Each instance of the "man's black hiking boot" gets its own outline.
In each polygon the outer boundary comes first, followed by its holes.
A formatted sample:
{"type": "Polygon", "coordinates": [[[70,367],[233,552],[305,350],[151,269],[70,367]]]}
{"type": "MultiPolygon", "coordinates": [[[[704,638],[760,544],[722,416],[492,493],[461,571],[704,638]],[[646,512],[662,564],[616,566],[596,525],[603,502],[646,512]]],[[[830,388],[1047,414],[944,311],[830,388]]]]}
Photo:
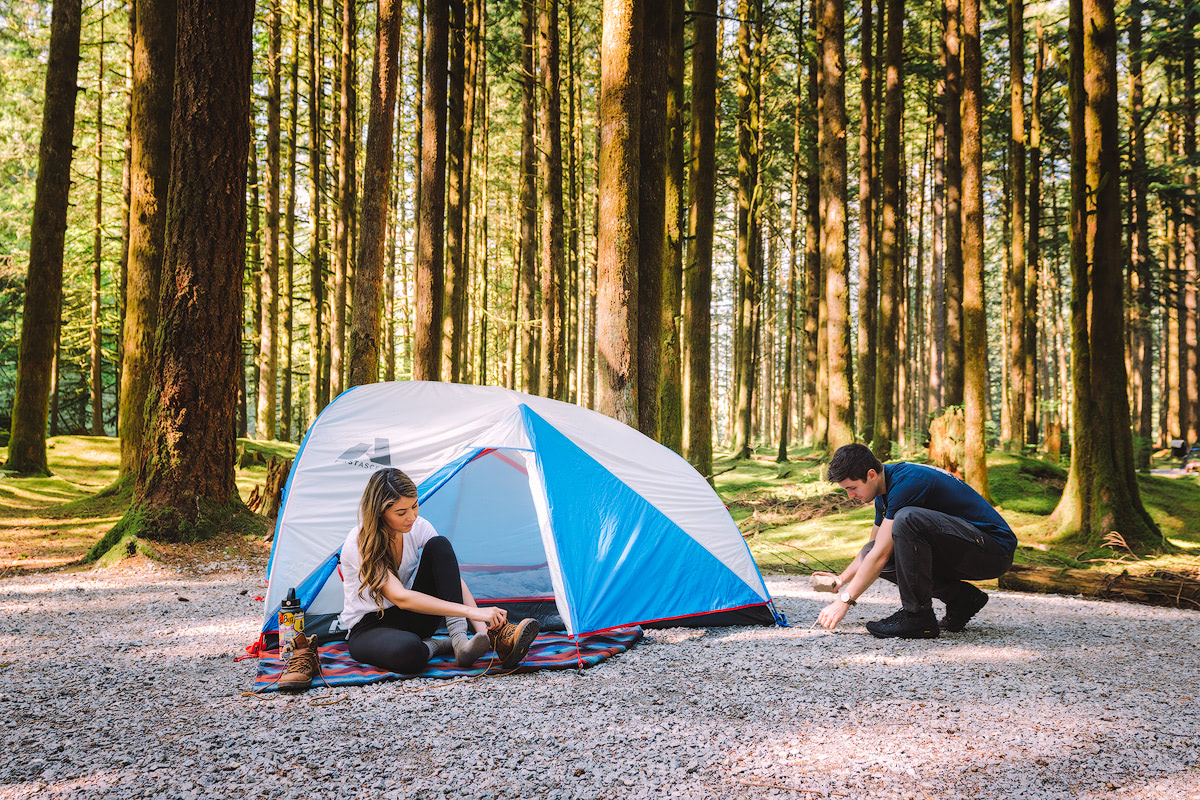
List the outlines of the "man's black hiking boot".
{"type": "Polygon", "coordinates": [[[885,619],[866,623],[866,629],[877,638],[931,639],[939,636],[939,628],[936,616],[931,608],[916,613],[901,610],[885,619]]]}
{"type": "Polygon", "coordinates": [[[946,613],[940,622],[941,629],[948,632],[957,632],[962,631],[969,621],[973,617],[987,604],[989,597],[987,593],[970,584],[963,582],[963,587],[952,600],[946,600],[946,613]]]}

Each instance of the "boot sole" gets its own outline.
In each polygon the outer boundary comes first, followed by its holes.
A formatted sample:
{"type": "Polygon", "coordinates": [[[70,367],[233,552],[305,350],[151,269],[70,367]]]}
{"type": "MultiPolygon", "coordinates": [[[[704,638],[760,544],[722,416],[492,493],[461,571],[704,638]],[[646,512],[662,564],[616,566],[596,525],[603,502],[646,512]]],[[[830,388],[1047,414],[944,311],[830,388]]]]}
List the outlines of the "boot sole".
{"type": "Polygon", "coordinates": [[[535,619],[527,619],[518,624],[518,631],[517,640],[512,651],[501,661],[500,668],[504,670],[513,669],[523,661],[532,643],[540,631],[540,624],[535,619]]]}
{"type": "Polygon", "coordinates": [[[900,633],[878,632],[869,626],[866,629],[876,638],[884,639],[889,638],[914,639],[932,639],[939,637],[939,631],[926,629],[921,631],[900,633]]]}

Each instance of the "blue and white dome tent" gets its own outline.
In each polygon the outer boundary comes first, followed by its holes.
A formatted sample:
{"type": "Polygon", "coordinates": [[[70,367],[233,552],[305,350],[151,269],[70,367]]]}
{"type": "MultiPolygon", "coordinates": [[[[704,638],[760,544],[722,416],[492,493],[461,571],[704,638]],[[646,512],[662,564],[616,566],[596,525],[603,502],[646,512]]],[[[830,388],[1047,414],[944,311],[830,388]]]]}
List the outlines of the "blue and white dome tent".
{"type": "Polygon", "coordinates": [[[358,503],[370,473],[386,465],[402,469],[418,484],[420,513],[454,544],[466,581],[481,605],[505,605],[515,616],[537,616],[546,626],[581,635],[633,624],[688,625],[775,624],[774,610],[765,583],[739,531],[720,499],[693,467],[674,452],[620,422],[578,406],[495,387],[429,382],[397,382],[355,386],[324,409],[305,437],[286,485],[269,564],[262,645],[274,638],[278,607],[293,586],[307,611],[307,630],[324,638],[336,637],[343,596],[337,556],[348,533],[357,523],[358,503]]]}

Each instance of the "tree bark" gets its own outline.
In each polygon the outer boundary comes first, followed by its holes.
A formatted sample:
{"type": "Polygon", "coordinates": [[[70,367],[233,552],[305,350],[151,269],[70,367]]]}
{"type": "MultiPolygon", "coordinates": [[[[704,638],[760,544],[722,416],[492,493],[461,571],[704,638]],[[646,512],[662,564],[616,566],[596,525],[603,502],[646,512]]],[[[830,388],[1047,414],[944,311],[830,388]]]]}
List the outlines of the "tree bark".
{"type": "Polygon", "coordinates": [[[543,176],[543,194],[541,203],[540,236],[542,301],[541,386],[544,395],[561,400],[567,400],[566,361],[566,333],[568,316],[565,291],[564,218],[562,163],[561,95],[559,87],[560,56],[557,0],[545,0],[541,5],[539,32],[540,78],[542,83],[540,168],[543,176]]]}
{"type": "Polygon", "coordinates": [[[414,380],[440,380],[443,305],[444,297],[444,230],[447,97],[447,69],[449,26],[449,0],[426,0],[426,18],[422,120],[420,200],[418,206],[418,251],[416,271],[416,302],[413,371],[414,380]]]}
{"type": "Polygon", "coordinates": [[[683,407],[681,319],[684,237],[683,203],[684,193],[684,110],[685,106],[684,77],[685,42],[684,37],[684,0],[669,0],[670,32],[667,53],[668,80],[667,111],[668,138],[665,203],[666,211],[666,252],[664,257],[661,320],[662,340],[659,388],[659,441],[678,453],[683,453],[683,407]]]}
{"type": "MultiPolygon", "coordinates": [[[[1135,460],[1138,470],[1150,468],[1152,426],[1153,354],[1151,260],[1149,245],[1149,231],[1148,184],[1145,146],[1142,41],[1142,0],[1131,0],[1129,7],[1129,81],[1130,115],[1129,137],[1131,160],[1128,182],[1130,197],[1130,264],[1131,296],[1130,311],[1131,395],[1136,423],[1135,460]]],[[[1039,58],[1041,51],[1041,37],[1039,28],[1039,58]]]]}
{"type": "Polygon", "coordinates": [[[872,450],[881,461],[891,459],[892,446],[897,437],[895,400],[898,359],[898,327],[903,301],[901,278],[904,267],[902,236],[901,182],[902,126],[904,107],[903,87],[904,0],[887,0],[887,17],[886,70],[881,173],[881,211],[878,327],[876,345],[876,367],[872,450]]]}
{"type": "Polygon", "coordinates": [[[795,394],[795,369],[797,329],[796,317],[798,252],[799,242],[799,220],[801,177],[801,165],[804,155],[801,136],[804,123],[804,86],[803,73],[800,68],[804,59],[803,18],[796,20],[796,45],[797,67],[794,102],[792,167],[789,230],[789,257],[785,307],[786,321],[779,431],[779,444],[776,461],[785,462],[789,460],[787,451],[791,440],[791,418],[795,394]]]}
{"type": "Polygon", "coordinates": [[[1031,90],[1028,212],[1029,218],[1028,258],[1026,280],[1026,317],[1024,324],[1026,368],[1025,403],[1025,445],[1035,445],[1039,440],[1038,404],[1041,392],[1039,375],[1038,336],[1040,314],[1039,303],[1039,284],[1041,273],[1041,251],[1040,234],[1042,214],[1041,114],[1042,94],[1042,76],[1045,60],[1044,28],[1039,20],[1037,27],[1037,52],[1031,90]]]}
{"type": "Polygon", "coordinates": [[[283,343],[280,420],[277,436],[281,441],[292,441],[291,431],[294,415],[293,389],[294,345],[293,329],[295,313],[295,224],[299,90],[299,60],[300,56],[299,35],[300,26],[298,0],[291,0],[289,12],[292,21],[291,38],[291,58],[289,69],[288,150],[286,183],[287,193],[285,212],[283,288],[281,294],[284,305],[282,333],[283,343]]]}
{"type": "Polygon", "coordinates": [[[847,189],[846,126],[845,93],[844,0],[819,0],[818,34],[819,62],[818,144],[820,168],[821,266],[825,279],[827,321],[828,421],[827,446],[831,451],[854,440],[852,381],[846,223],[847,189]]]}
{"type": "Polygon", "coordinates": [[[519,193],[520,235],[519,239],[521,300],[520,339],[520,357],[523,389],[529,394],[539,393],[540,378],[538,367],[538,332],[533,325],[537,315],[537,255],[536,242],[537,220],[537,161],[535,133],[535,100],[536,78],[534,63],[536,24],[536,10],[533,0],[521,0],[522,50],[522,89],[521,102],[522,120],[521,171],[519,193]]]}
{"type": "Polygon", "coordinates": [[[328,387],[324,379],[326,364],[324,360],[326,323],[325,316],[324,254],[322,232],[324,183],[322,179],[321,168],[323,160],[322,113],[323,99],[321,44],[321,23],[323,4],[320,0],[308,0],[307,37],[308,41],[309,99],[309,131],[308,154],[310,218],[309,255],[309,380],[308,419],[314,422],[328,400],[328,387]]]}
{"type": "Polygon", "coordinates": [[[964,448],[964,479],[984,497],[991,500],[986,460],[986,422],[988,403],[987,344],[984,279],[983,160],[982,117],[983,106],[982,53],[980,38],[980,0],[964,0],[963,6],[962,189],[962,215],[964,392],[966,430],[964,448]]]}
{"type": "Polygon", "coordinates": [[[42,127],[30,238],[29,265],[26,282],[11,433],[5,469],[24,475],[49,475],[46,447],[48,406],[53,378],[62,294],[63,270],[78,73],[81,9],[79,0],[55,0],[51,13],[50,46],[46,74],[42,127]]]}
{"type": "Polygon", "coordinates": [[[737,15],[740,21],[737,36],[738,55],[737,176],[737,236],[736,249],[737,301],[735,344],[735,385],[733,454],[736,459],[750,458],[752,451],[752,425],[751,414],[756,386],[755,353],[756,348],[755,321],[762,289],[761,270],[758,260],[759,244],[756,234],[756,194],[760,191],[758,169],[759,162],[758,145],[757,84],[755,77],[756,33],[761,24],[758,4],[749,0],[739,0],[737,15]]]}
{"type": "Polygon", "coordinates": [[[701,475],[709,477],[712,473],[711,380],[711,312],[715,198],[715,147],[717,120],[716,98],[718,53],[716,0],[696,0],[692,54],[691,147],[688,193],[689,203],[688,234],[691,244],[684,279],[683,335],[684,343],[683,366],[687,423],[684,433],[684,451],[689,461],[701,475]]]}
{"type": "Polygon", "coordinates": [[[398,53],[400,30],[400,5],[398,0],[380,0],[377,9],[375,50],[371,84],[370,114],[365,155],[358,255],[354,277],[351,334],[351,355],[347,384],[351,386],[377,382],[379,369],[380,311],[383,287],[384,251],[387,240],[387,222],[393,155],[392,142],[397,91],[398,53]]]}
{"type": "Polygon", "coordinates": [[[945,104],[945,191],[946,195],[945,272],[945,337],[943,399],[945,406],[961,405],[964,400],[964,348],[963,285],[962,152],[963,138],[961,105],[962,91],[960,17],[960,0],[945,0],[943,19],[943,43],[946,65],[945,104]]]}
{"type": "Polygon", "coordinates": [[[1027,319],[1030,315],[1026,307],[1026,163],[1024,96],[1025,65],[1024,0],[1009,0],[1011,144],[1010,213],[1010,240],[1012,257],[1009,290],[1009,412],[1011,441],[1008,445],[1019,452],[1026,444],[1025,412],[1027,372],[1026,339],[1027,319]]]}
{"type": "Polygon", "coordinates": [[[641,68],[640,125],[636,132],[640,164],[638,194],[637,325],[638,429],[656,441],[659,437],[659,385],[661,365],[662,307],[664,269],[666,265],[666,193],[668,146],[667,96],[669,89],[668,61],[671,15],[660,7],[644,19],[640,48],[641,68]]]}
{"type": "Polygon", "coordinates": [[[1119,156],[1116,69],[1117,34],[1113,0],[1072,0],[1070,22],[1073,198],[1072,217],[1072,374],[1075,402],[1072,429],[1072,458],[1068,481],[1054,516],[1064,534],[1076,536],[1093,545],[1112,531],[1118,531],[1134,550],[1170,547],[1142,505],[1134,467],[1125,359],[1113,356],[1122,352],[1124,339],[1119,156]]]}
{"type": "Polygon", "coordinates": [[[599,211],[596,339],[599,352],[597,410],[635,428],[639,425],[638,363],[639,176],[640,172],[639,152],[642,20],[642,5],[634,0],[604,0],[601,45],[601,85],[599,119],[601,141],[599,163],[599,211]]]}
{"type": "Polygon", "coordinates": [[[166,540],[183,541],[212,535],[243,508],[234,483],[236,378],[240,365],[240,296],[245,254],[246,168],[250,129],[251,42],[253,3],[248,0],[228,0],[217,12],[199,0],[184,0],[179,3],[175,102],[171,125],[172,147],[162,294],[149,408],[153,409],[145,439],[145,464],[137,482],[134,501],[123,522],[138,526],[141,534],[166,540]]]}
{"type": "MultiPolygon", "coordinates": [[[[94,170],[95,191],[94,198],[92,281],[91,289],[90,352],[90,378],[89,382],[91,415],[90,433],[95,436],[104,436],[103,403],[101,292],[103,272],[103,242],[102,227],[103,217],[104,123],[103,108],[105,97],[105,71],[104,50],[102,45],[98,50],[96,106],[96,132],[94,170]]],[[[104,41],[104,15],[100,20],[100,41],[104,41]]]]}
{"type": "Polygon", "coordinates": [[[266,158],[267,174],[265,213],[266,232],[265,261],[262,277],[261,337],[257,343],[257,364],[259,377],[257,397],[256,438],[271,440],[276,438],[277,377],[279,354],[278,342],[279,320],[279,238],[281,107],[281,48],[282,41],[281,18],[282,12],[280,0],[270,0],[267,5],[268,52],[267,75],[268,80],[266,158]]]}
{"type": "MultiPolygon", "coordinates": [[[[867,442],[873,442],[876,408],[877,352],[877,326],[879,311],[879,264],[877,260],[875,186],[876,138],[874,85],[877,66],[874,61],[873,24],[873,0],[862,0],[862,11],[860,57],[861,67],[859,154],[859,241],[858,334],[857,349],[859,378],[856,408],[856,419],[861,437],[867,442]]],[[[893,193],[898,192],[898,187],[892,187],[893,193]]]]}
{"type": "Polygon", "coordinates": [[[446,181],[445,246],[445,282],[442,325],[442,358],[441,375],[451,382],[459,382],[463,379],[464,345],[464,328],[459,322],[465,318],[467,283],[466,238],[464,234],[465,209],[469,199],[465,194],[466,141],[464,136],[466,71],[466,15],[465,2],[459,0],[449,4],[449,39],[446,141],[447,176],[446,181]]]}

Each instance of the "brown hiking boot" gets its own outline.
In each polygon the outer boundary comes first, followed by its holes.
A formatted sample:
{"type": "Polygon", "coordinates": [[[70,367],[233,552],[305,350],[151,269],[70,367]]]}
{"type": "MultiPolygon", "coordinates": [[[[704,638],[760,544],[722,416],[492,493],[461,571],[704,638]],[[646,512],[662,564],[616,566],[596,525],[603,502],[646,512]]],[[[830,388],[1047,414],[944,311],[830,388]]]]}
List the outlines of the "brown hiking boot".
{"type": "Polygon", "coordinates": [[[302,633],[298,633],[293,642],[293,651],[289,658],[284,672],[280,677],[276,685],[278,689],[289,691],[303,691],[310,687],[314,678],[320,671],[318,644],[316,636],[307,637],[302,633]]]}
{"type": "Polygon", "coordinates": [[[540,629],[539,623],[535,619],[527,618],[516,624],[506,622],[498,627],[489,629],[488,634],[494,651],[501,660],[500,669],[505,670],[513,669],[522,662],[540,629]]]}

